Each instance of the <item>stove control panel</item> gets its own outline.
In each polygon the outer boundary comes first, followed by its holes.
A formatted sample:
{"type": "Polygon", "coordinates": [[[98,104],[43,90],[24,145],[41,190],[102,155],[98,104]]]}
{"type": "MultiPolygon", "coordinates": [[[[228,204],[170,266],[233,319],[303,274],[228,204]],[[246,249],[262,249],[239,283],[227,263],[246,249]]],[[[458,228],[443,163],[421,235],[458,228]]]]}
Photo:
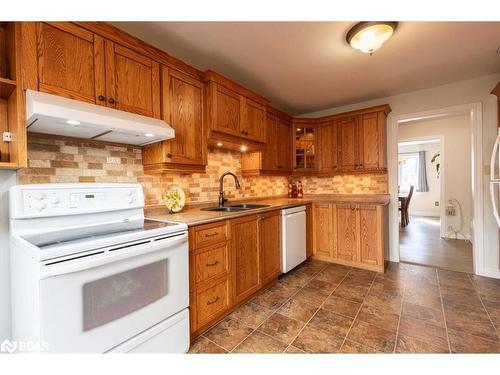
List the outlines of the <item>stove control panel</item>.
{"type": "Polygon", "coordinates": [[[118,184],[114,185],[88,184],[82,185],[68,184],[65,186],[54,184],[53,186],[47,185],[19,185],[13,188],[10,193],[11,209],[14,204],[14,214],[18,216],[52,216],[89,213],[95,212],[110,211],[132,208],[144,207],[144,200],[142,186],[138,185],[118,184]]]}

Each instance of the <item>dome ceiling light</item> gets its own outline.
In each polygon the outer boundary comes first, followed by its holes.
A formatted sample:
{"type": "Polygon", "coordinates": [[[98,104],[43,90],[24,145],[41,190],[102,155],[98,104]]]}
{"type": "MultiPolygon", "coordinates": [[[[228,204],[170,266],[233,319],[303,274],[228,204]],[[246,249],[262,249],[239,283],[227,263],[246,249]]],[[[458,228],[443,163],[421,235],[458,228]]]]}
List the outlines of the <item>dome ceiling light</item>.
{"type": "Polygon", "coordinates": [[[398,25],[398,22],[389,22],[381,21],[379,22],[360,22],[353,26],[348,32],[346,36],[346,40],[353,48],[365,53],[369,53],[371,55],[378,49],[392,36],[398,25]]]}

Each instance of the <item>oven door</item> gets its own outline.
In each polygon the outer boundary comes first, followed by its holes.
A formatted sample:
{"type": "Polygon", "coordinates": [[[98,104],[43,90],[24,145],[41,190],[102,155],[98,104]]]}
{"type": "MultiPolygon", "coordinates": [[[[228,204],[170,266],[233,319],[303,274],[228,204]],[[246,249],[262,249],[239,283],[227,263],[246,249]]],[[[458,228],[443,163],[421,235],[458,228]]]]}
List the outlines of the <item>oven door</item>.
{"type": "Polygon", "coordinates": [[[116,248],[73,259],[49,263],[43,266],[40,284],[40,306],[41,334],[42,340],[47,342],[50,351],[61,352],[105,352],[133,337],[187,307],[189,303],[188,254],[188,237],[186,232],[178,234],[124,244],[116,248]]]}

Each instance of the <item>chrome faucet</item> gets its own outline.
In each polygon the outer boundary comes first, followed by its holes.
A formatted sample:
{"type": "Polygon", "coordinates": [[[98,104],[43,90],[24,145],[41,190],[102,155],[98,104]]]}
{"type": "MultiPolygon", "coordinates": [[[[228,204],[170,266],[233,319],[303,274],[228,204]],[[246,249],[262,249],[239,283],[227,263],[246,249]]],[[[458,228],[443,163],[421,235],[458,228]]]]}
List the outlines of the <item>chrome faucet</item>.
{"type": "Polygon", "coordinates": [[[224,197],[224,187],[223,189],[224,181],[224,177],[228,175],[230,175],[234,178],[236,187],[238,189],[242,188],[241,187],[239,181],[236,175],[230,172],[224,172],[220,177],[220,181],[219,179],[220,184],[219,195],[219,207],[223,207],[225,202],[228,200],[224,197]]]}

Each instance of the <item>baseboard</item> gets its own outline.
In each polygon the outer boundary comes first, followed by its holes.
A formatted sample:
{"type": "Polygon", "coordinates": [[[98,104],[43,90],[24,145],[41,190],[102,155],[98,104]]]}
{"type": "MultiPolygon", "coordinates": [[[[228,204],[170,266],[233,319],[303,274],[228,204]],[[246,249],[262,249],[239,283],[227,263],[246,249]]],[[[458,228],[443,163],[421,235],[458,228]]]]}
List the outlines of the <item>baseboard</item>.
{"type": "Polygon", "coordinates": [[[438,218],[440,217],[440,213],[438,211],[438,213],[431,211],[420,211],[412,209],[410,211],[410,217],[412,216],[416,216],[431,217],[438,218]]]}
{"type": "Polygon", "coordinates": [[[496,268],[483,268],[480,273],[477,274],[481,276],[493,278],[500,279],[500,269],[496,268]]]}

